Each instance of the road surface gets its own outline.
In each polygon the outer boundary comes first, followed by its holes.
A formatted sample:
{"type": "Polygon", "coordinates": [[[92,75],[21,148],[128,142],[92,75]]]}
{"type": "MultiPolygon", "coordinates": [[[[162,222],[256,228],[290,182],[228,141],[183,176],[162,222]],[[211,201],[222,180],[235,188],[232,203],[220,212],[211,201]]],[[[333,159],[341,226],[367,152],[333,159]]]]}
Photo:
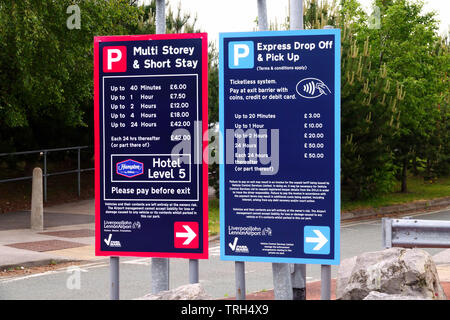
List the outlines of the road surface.
{"type": "MultiPolygon", "coordinates": [[[[109,299],[109,258],[92,263],[84,264],[77,267],[70,267],[44,273],[7,278],[0,278],[0,300],[13,299],[49,299],[76,300],[109,299]]],[[[208,294],[213,298],[220,298],[231,297],[235,295],[234,275],[234,261],[221,261],[219,255],[219,241],[212,241],[210,245],[210,260],[200,260],[200,280],[208,294]]],[[[381,219],[348,223],[343,223],[341,227],[341,260],[366,252],[382,250],[381,241],[381,219]]],[[[120,299],[127,299],[137,298],[149,293],[151,289],[151,272],[150,268],[151,260],[147,258],[120,258],[120,299]]],[[[246,262],[246,284],[247,292],[254,292],[273,288],[271,263],[246,262]]],[[[188,283],[188,260],[182,259],[170,259],[170,289],[188,283]]],[[[450,220],[450,209],[433,212],[410,215],[419,219],[450,220]]],[[[320,265],[307,265],[307,281],[320,280],[320,265]]],[[[444,249],[426,249],[430,254],[434,255],[444,249]]],[[[332,266],[332,278],[336,277],[338,267],[332,266]]]]}

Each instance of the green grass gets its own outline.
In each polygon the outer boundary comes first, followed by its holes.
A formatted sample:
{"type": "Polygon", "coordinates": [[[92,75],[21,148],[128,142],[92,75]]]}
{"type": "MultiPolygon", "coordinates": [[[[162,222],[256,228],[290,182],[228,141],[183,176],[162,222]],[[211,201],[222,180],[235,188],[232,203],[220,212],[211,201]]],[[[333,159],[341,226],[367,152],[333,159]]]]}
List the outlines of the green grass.
{"type": "MultiPolygon", "coordinates": [[[[450,196],[450,177],[446,177],[440,178],[433,182],[424,182],[422,177],[409,177],[407,183],[408,189],[408,193],[400,193],[400,184],[396,185],[394,192],[375,198],[364,200],[353,201],[345,197],[345,189],[342,193],[341,211],[345,211],[367,208],[377,208],[392,205],[406,203],[418,200],[426,200],[450,196]]],[[[219,199],[209,199],[209,235],[216,235],[220,233],[219,203],[219,199]]]]}
{"type": "Polygon", "coordinates": [[[443,177],[431,182],[427,181],[425,182],[422,177],[416,177],[412,176],[408,178],[407,185],[408,193],[400,193],[400,182],[395,187],[394,192],[384,195],[376,197],[370,199],[353,201],[345,197],[345,189],[342,193],[342,197],[341,210],[344,211],[354,210],[366,208],[377,208],[390,205],[401,204],[411,202],[418,200],[427,200],[449,196],[450,196],[450,177],[443,177]]]}

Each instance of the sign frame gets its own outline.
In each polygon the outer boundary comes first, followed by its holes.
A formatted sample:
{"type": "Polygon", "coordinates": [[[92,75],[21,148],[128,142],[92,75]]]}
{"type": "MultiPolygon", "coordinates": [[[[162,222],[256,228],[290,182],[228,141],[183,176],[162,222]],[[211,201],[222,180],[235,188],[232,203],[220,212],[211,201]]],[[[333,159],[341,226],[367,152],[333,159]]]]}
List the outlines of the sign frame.
{"type": "MultiPolygon", "coordinates": [[[[341,139],[340,128],[341,69],[340,59],[341,55],[341,37],[339,29],[314,29],[312,30],[265,31],[247,32],[232,32],[219,34],[219,132],[220,130],[219,148],[220,162],[219,167],[220,179],[219,184],[221,192],[220,195],[220,256],[221,260],[236,261],[262,262],[281,263],[311,264],[332,265],[339,265],[340,261],[340,148],[341,139]],[[323,259],[320,254],[315,258],[272,257],[264,256],[227,255],[225,251],[227,244],[225,241],[226,228],[225,219],[227,205],[225,201],[225,162],[226,158],[225,151],[225,109],[224,74],[225,64],[229,63],[230,55],[225,61],[225,39],[232,41],[240,41],[245,42],[250,38],[269,37],[280,36],[278,37],[291,36],[315,36],[318,35],[331,35],[335,37],[334,60],[334,86],[335,90],[334,99],[334,193],[333,197],[334,201],[334,218],[333,223],[329,227],[334,229],[334,252],[333,259],[323,259]]],[[[251,62],[247,62],[251,67],[251,62]]]]}
{"type": "MultiPolygon", "coordinates": [[[[95,256],[119,256],[142,257],[169,258],[202,259],[208,259],[208,166],[207,161],[204,161],[203,156],[208,147],[208,137],[207,133],[208,127],[208,48],[207,33],[186,33],[182,34],[161,34],[139,35],[111,36],[94,36],[94,135],[95,145],[94,149],[95,161],[95,256]],[[202,240],[199,244],[200,253],[178,252],[153,252],[131,251],[115,251],[101,250],[101,243],[103,240],[101,236],[101,197],[103,197],[101,192],[102,174],[102,167],[100,161],[101,144],[100,137],[100,82],[100,68],[105,67],[100,64],[100,43],[105,42],[123,42],[142,41],[165,40],[174,40],[177,39],[201,39],[201,71],[197,74],[201,74],[202,81],[198,83],[197,94],[198,101],[201,102],[202,109],[198,116],[201,123],[201,136],[197,137],[201,146],[199,153],[201,152],[201,163],[199,167],[202,177],[199,188],[198,193],[202,195],[202,209],[201,213],[202,228],[199,228],[197,237],[202,236],[202,240]],[[201,90],[201,97],[198,91],[201,90]]],[[[107,72],[103,78],[107,76],[107,72]]]]}

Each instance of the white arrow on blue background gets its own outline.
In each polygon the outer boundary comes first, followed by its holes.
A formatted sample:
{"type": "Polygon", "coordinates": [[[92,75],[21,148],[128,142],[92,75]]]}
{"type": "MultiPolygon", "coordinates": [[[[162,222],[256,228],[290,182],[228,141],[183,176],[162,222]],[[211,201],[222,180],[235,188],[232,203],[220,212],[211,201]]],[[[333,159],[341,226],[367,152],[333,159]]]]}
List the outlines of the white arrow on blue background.
{"type": "Polygon", "coordinates": [[[328,241],[328,240],[319,230],[313,229],[315,230],[311,230],[316,234],[317,237],[306,237],[305,240],[308,243],[317,243],[317,245],[312,249],[315,251],[317,251],[321,249],[328,241]]]}

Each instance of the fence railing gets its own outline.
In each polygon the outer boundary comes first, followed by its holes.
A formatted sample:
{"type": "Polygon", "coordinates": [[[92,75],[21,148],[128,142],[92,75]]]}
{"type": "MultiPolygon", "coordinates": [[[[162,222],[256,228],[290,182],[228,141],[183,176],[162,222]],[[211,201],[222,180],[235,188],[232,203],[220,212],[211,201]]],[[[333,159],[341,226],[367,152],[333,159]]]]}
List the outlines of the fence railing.
{"type": "MultiPolygon", "coordinates": [[[[81,172],[92,171],[96,168],[81,168],[81,150],[89,148],[89,146],[76,146],[74,147],[47,149],[27,151],[8,153],[0,153],[0,157],[7,156],[13,156],[31,154],[39,153],[39,154],[43,155],[43,178],[44,198],[44,202],[48,201],[47,200],[47,177],[53,176],[73,173],[77,173],[77,185],[78,197],[81,193],[81,172]],[[53,172],[49,173],[47,169],[47,157],[48,153],[53,152],[69,151],[72,150],[77,150],[77,169],[63,171],[53,172]]],[[[4,179],[0,180],[0,183],[25,180],[32,179],[32,176],[22,176],[24,177],[19,177],[4,179]]]]}
{"type": "Polygon", "coordinates": [[[396,247],[421,248],[450,248],[450,221],[434,220],[419,220],[407,218],[405,219],[382,218],[382,235],[383,247],[387,248],[396,247]]]}

